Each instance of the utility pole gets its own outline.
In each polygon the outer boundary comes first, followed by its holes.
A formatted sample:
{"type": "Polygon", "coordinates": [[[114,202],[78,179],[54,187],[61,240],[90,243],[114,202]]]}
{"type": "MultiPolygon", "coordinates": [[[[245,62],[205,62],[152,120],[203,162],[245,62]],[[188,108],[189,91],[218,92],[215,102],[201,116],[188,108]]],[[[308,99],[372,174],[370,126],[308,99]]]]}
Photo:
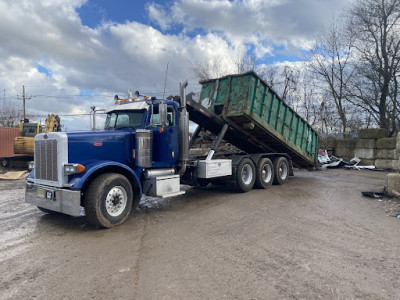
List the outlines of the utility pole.
{"type": "Polygon", "coordinates": [[[25,122],[26,115],[25,104],[25,99],[26,101],[25,94],[25,88],[23,84],[23,122],[25,122]]]}

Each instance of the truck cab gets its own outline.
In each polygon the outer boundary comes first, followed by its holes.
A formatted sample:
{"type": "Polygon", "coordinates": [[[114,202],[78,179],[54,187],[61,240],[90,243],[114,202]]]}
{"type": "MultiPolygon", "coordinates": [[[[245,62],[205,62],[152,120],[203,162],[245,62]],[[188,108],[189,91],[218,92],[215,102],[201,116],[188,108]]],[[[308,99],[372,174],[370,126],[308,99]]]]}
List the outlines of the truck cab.
{"type": "Polygon", "coordinates": [[[115,105],[108,109],[104,130],[92,132],[50,132],[37,135],[35,139],[35,157],[33,170],[27,179],[26,202],[36,205],[43,211],[63,213],[74,216],[81,216],[81,207],[85,207],[85,213],[90,223],[104,227],[112,227],[124,221],[133,207],[138,204],[143,193],[150,196],[169,197],[181,194],[180,187],[180,176],[176,174],[182,164],[179,159],[179,103],[172,101],[146,97],[148,99],[125,99],[115,101],[115,105]]]}

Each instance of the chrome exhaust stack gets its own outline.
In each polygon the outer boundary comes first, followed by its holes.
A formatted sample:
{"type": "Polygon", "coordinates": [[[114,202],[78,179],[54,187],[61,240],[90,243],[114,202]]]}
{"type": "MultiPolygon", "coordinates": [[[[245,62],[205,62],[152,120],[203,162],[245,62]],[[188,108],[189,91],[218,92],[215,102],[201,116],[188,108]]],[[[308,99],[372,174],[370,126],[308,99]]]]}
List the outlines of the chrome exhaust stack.
{"type": "Polygon", "coordinates": [[[179,160],[181,164],[180,171],[179,169],[178,173],[181,177],[185,173],[186,169],[187,162],[189,158],[189,114],[186,108],[186,88],[189,82],[185,81],[184,83],[180,85],[181,106],[181,110],[178,116],[179,130],[178,134],[179,138],[179,160]]]}

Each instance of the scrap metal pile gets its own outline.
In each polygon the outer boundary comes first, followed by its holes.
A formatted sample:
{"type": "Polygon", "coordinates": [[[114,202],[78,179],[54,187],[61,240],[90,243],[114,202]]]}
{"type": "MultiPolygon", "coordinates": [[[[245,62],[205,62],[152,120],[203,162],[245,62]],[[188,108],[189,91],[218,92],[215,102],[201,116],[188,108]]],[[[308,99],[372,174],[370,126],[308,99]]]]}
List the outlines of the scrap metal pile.
{"type": "Polygon", "coordinates": [[[333,168],[338,168],[355,169],[359,170],[363,169],[367,169],[372,170],[377,168],[373,165],[359,165],[361,161],[362,160],[356,157],[352,158],[350,161],[346,161],[342,158],[337,157],[333,155],[329,156],[327,150],[321,149],[318,152],[318,161],[322,169],[333,168]]]}

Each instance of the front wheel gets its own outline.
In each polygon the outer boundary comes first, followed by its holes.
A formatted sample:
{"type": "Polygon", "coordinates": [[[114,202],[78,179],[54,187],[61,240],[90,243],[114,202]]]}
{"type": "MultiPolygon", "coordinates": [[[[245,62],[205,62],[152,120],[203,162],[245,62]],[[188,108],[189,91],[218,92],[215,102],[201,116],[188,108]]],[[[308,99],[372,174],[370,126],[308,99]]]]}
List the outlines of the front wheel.
{"type": "Polygon", "coordinates": [[[288,160],[284,157],[278,157],[273,161],[275,175],[274,178],[274,184],[280,185],[284,184],[288,180],[289,174],[289,165],[288,160]]]}
{"type": "Polygon", "coordinates": [[[111,173],[107,173],[99,176],[92,182],[85,194],[85,212],[88,223],[105,228],[110,228],[123,223],[131,211],[133,198],[132,186],[126,177],[119,174],[111,173]]]}
{"type": "Polygon", "coordinates": [[[236,175],[236,188],[241,192],[246,192],[250,191],[253,187],[255,182],[255,168],[254,164],[252,160],[248,158],[244,158],[239,164],[237,168],[236,175]]]}

